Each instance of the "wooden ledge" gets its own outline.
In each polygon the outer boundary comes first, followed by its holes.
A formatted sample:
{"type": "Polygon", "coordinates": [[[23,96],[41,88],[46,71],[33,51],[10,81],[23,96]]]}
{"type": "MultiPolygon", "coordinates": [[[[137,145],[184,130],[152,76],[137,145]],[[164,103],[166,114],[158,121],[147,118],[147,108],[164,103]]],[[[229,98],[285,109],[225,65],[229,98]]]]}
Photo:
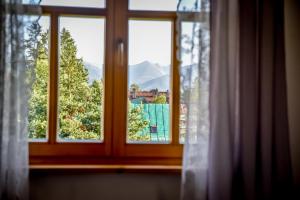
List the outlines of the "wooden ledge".
{"type": "Polygon", "coordinates": [[[122,173],[128,172],[139,173],[155,173],[159,172],[164,173],[181,173],[181,171],[182,167],[178,165],[38,165],[34,164],[36,165],[30,165],[30,171],[33,172],[47,172],[51,171],[62,172],[101,172],[122,173]]]}

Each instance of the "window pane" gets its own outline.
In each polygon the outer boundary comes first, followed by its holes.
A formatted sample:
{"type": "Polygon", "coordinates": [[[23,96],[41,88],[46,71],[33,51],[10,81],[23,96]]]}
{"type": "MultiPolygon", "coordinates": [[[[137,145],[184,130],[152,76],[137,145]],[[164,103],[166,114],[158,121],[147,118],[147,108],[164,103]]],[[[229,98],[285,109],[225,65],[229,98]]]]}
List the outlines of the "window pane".
{"type": "Polygon", "coordinates": [[[170,94],[170,77],[172,37],[172,23],[169,21],[163,21],[129,20],[129,46],[128,99],[128,114],[127,118],[128,122],[127,127],[127,142],[144,143],[167,143],[171,141],[170,132],[170,106],[169,102],[170,94]]]}
{"type": "Polygon", "coordinates": [[[132,10],[151,10],[156,11],[154,10],[167,11],[176,11],[177,5],[177,0],[129,0],[129,9],[132,10]]]}
{"type": "MultiPolygon", "coordinates": [[[[105,0],[41,0],[41,5],[59,6],[77,7],[89,7],[100,8],[104,8],[105,6],[105,0]]],[[[23,0],[24,5],[25,4],[28,4],[31,0],[23,0]]]]}
{"type": "Polygon", "coordinates": [[[105,20],[100,18],[60,17],[60,43],[59,76],[59,139],[66,141],[83,141],[90,140],[103,141],[103,116],[104,82],[103,78],[104,34],[105,20]]]}
{"type": "Polygon", "coordinates": [[[28,118],[29,122],[28,127],[29,129],[28,136],[30,140],[47,140],[47,132],[48,104],[48,95],[49,73],[49,33],[50,19],[46,16],[42,16],[37,23],[28,24],[25,28],[25,34],[24,34],[26,49],[26,57],[27,65],[34,65],[36,62],[36,66],[33,71],[29,71],[28,73],[33,73],[32,93],[29,102],[29,114],[28,118]],[[35,39],[37,33],[38,42],[36,46],[35,39]]]}
{"type": "Polygon", "coordinates": [[[210,35],[206,24],[202,23],[186,22],[182,22],[181,25],[181,70],[180,105],[180,142],[184,144],[187,130],[187,117],[189,120],[189,141],[192,142],[197,139],[197,133],[199,130],[192,125],[197,125],[199,121],[203,125],[201,128],[202,133],[209,125],[204,125],[208,115],[206,107],[200,107],[200,103],[208,105],[208,86],[202,82],[206,82],[208,76],[209,54],[210,35]]]}

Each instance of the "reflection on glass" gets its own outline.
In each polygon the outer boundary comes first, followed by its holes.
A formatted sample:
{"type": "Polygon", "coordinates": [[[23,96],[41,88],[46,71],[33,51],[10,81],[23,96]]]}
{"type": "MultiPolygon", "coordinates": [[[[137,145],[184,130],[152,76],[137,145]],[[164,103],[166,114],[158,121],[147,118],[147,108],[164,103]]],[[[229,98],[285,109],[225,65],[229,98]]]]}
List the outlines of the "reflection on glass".
{"type": "Polygon", "coordinates": [[[172,23],[168,21],[157,21],[135,20],[129,20],[129,67],[128,94],[127,135],[127,141],[132,143],[167,143],[171,141],[170,130],[170,75],[171,59],[172,23]]]}
{"type": "MultiPolygon", "coordinates": [[[[89,7],[100,8],[104,8],[105,6],[105,0],[41,0],[41,5],[58,6],[78,7],[89,7]]],[[[26,4],[30,3],[31,0],[23,0],[23,3],[26,4]]]]}
{"type": "Polygon", "coordinates": [[[199,132],[206,134],[208,113],[207,112],[208,108],[199,105],[208,105],[208,74],[210,37],[207,25],[201,23],[187,22],[182,22],[181,25],[181,65],[180,69],[181,73],[180,98],[180,122],[179,126],[180,132],[179,142],[184,144],[187,131],[189,131],[189,138],[191,142],[197,140],[197,136],[199,132]],[[198,126],[200,122],[203,126],[198,126]]]}
{"type": "Polygon", "coordinates": [[[165,11],[176,11],[177,5],[177,0],[129,0],[129,9],[132,10],[142,10],[165,11]]]}
{"type": "Polygon", "coordinates": [[[32,93],[29,101],[28,126],[28,134],[29,139],[33,141],[42,140],[46,140],[47,136],[47,132],[48,104],[48,94],[49,72],[49,30],[50,22],[49,17],[43,16],[35,23],[29,24],[25,29],[24,36],[25,40],[26,52],[26,59],[27,65],[35,65],[34,71],[28,71],[28,73],[33,73],[32,93]],[[38,41],[36,46],[36,35],[38,41]]]}
{"type": "Polygon", "coordinates": [[[103,141],[103,104],[104,94],[103,69],[104,35],[104,19],[96,18],[60,17],[60,47],[59,70],[59,102],[58,106],[59,112],[59,139],[65,141],[103,141]]]}

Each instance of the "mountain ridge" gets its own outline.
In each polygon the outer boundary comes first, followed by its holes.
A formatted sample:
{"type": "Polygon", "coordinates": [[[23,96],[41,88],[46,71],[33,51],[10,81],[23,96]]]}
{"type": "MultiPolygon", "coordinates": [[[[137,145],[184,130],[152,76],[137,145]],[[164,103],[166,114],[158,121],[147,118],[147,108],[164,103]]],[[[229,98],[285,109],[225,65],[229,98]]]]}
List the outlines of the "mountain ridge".
{"type": "MultiPolygon", "coordinates": [[[[148,61],[143,61],[143,62],[133,65],[129,66],[129,86],[134,83],[139,85],[141,89],[142,90],[146,90],[157,89],[161,91],[171,90],[170,89],[170,66],[162,66],[156,63],[152,63],[148,61]]],[[[84,65],[87,70],[88,70],[89,74],[89,84],[91,84],[94,80],[98,80],[102,78],[103,76],[103,66],[99,67],[91,63],[85,62],[84,61],[84,65]]]]}

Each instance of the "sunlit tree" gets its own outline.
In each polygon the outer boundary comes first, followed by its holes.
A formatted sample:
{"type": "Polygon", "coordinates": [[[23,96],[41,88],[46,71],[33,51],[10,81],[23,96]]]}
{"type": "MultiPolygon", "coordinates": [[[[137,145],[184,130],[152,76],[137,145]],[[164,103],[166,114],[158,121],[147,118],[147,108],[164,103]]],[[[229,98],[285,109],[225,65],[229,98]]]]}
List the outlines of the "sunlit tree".
{"type": "Polygon", "coordinates": [[[156,96],[153,102],[153,103],[158,104],[166,104],[167,103],[167,99],[166,95],[162,94],[161,94],[157,96],[156,96]]]}
{"type": "Polygon", "coordinates": [[[146,128],[148,128],[149,125],[149,121],[144,118],[144,115],[143,104],[132,106],[134,105],[129,102],[128,105],[129,109],[128,122],[128,137],[130,141],[150,141],[150,135],[148,134],[143,135],[141,132],[146,128]]]}
{"type": "MultiPolygon", "coordinates": [[[[75,41],[68,30],[63,29],[60,34],[60,54],[58,92],[59,96],[58,113],[59,136],[63,139],[81,139],[85,140],[90,139],[102,139],[102,130],[103,112],[102,108],[104,95],[102,80],[94,80],[90,85],[88,81],[88,71],[85,67],[82,58],[77,58],[77,47],[75,41]]],[[[29,104],[29,138],[36,139],[46,138],[47,126],[48,95],[49,71],[49,31],[40,33],[37,47],[36,66],[34,70],[35,77],[32,88],[32,93],[29,104]]],[[[147,128],[149,122],[143,118],[143,106],[141,105],[134,107],[129,104],[129,140],[138,141],[145,141],[150,140],[149,136],[144,136],[139,133],[147,128]]],[[[27,51],[34,53],[34,46],[30,46],[28,40],[27,51]]],[[[34,27],[28,31],[37,31],[34,27]]],[[[27,60],[34,62],[33,60],[27,60]]]]}

